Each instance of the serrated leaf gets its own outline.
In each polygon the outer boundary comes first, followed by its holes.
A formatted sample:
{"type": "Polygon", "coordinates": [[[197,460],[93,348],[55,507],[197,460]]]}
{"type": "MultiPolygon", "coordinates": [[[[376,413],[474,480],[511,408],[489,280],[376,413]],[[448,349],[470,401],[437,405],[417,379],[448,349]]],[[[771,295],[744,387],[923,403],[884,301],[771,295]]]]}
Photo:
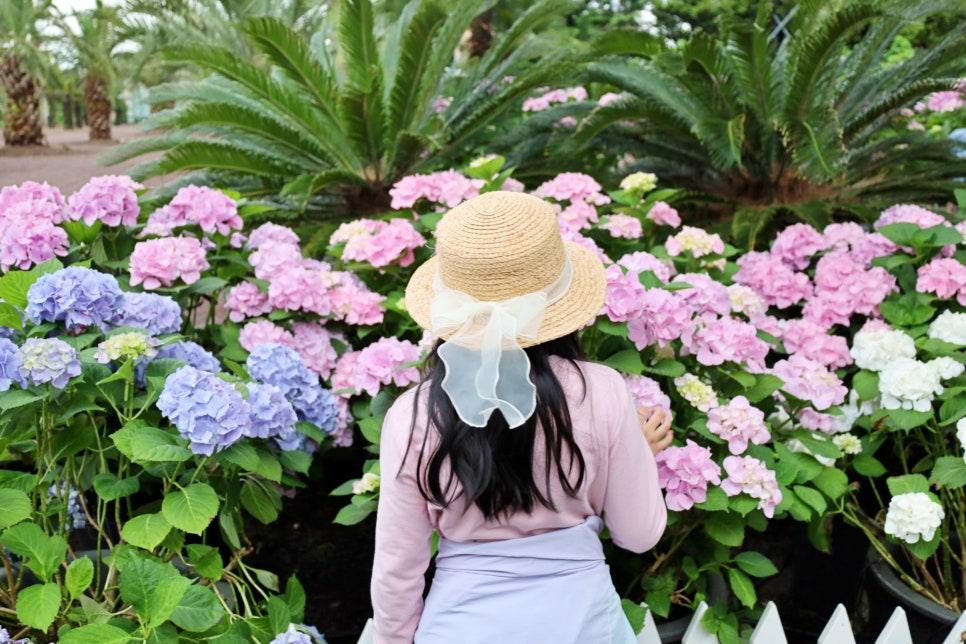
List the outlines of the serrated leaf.
{"type": "Polygon", "coordinates": [[[938,485],[951,489],[956,489],[966,486],[966,459],[954,456],[942,456],[937,459],[929,480],[931,484],[938,485]]]}
{"type": "Polygon", "coordinates": [[[825,513],[827,507],[827,503],[823,495],[816,490],[806,486],[798,485],[793,488],[800,499],[806,503],[820,515],[825,513]]]}
{"type": "Polygon", "coordinates": [[[25,310],[28,302],[27,297],[27,293],[30,287],[41,275],[27,271],[13,270],[0,277],[0,298],[5,302],[25,310]]]}
{"type": "Polygon", "coordinates": [[[845,494],[848,488],[848,478],[846,474],[837,468],[831,467],[823,467],[822,471],[811,481],[812,485],[823,493],[829,498],[833,500],[837,499],[845,494]]]}
{"type": "Polygon", "coordinates": [[[181,443],[180,439],[172,434],[158,428],[150,427],[143,427],[131,436],[130,443],[134,461],[138,463],[167,462],[183,462],[189,460],[193,457],[193,453],[181,443]]]}
{"type": "Polygon", "coordinates": [[[75,599],[81,595],[89,587],[93,580],[94,569],[92,560],[86,557],[81,557],[71,562],[67,569],[65,576],[65,585],[71,597],[75,599]]]}
{"type": "Polygon", "coordinates": [[[34,584],[20,590],[17,596],[16,612],[19,620],[24,624],[45,632],[53,622],[59,612],[61,600],[60,587],[55,583],[34,584]]]}
{"type": "Polygon", "coordinates": [[[3,545],[12,552],[25,558],[26,564],[37,576],[43,583],[50,580],[66,557],[67,547],[66,541],[59,535],[46,535],[40,527],[33,523],[22,522],[5,530],[2,536],[3,545]]]}
{"type": "Polygon", "coordinates": [[[746,551],[738,554],[735,558],[735,563],[746,573],[754,577],[766,577],[774,575],[779,572],[776,566],[766,557],[758,552],[750,551],[746,551]]]}
{"type": "Polygon", "coordinates": [[[267,488],[260,481],[246,480],[242,485],[240,496],[241,505],[251,515],[264,524],[269,524],[276,520],[281,509],[281,501],[278,491],[273,488],[267,488]]]}
{"type": "Polygon", "coordinates": [[[733,547],[737,547],[742,544],[744,536],[744,524],[742,520],[738,515],[727,512],[718,512],[709,516],[703,523],[705,530],[710,537],[716,541],[726,546],[733,547]]]}
{"type": "Polygon", "coordinates": [[[630,349],[621,351],[608,357],[603,363],[622,373],[633,375],[640,375],[644,370],[644,365],[639,352],[635,350],[630,349]]]}
{"type": "Polygon", "coordinates": [[[200,535],[207,527],[218,513],[219,499],[215,490],[205,483],[196,483],[187,487],[168,494],[162,503],[162,511],[166,519],[175,527],[191,534],[200,535]]]}
{"type": "Polygon", "coordinates": [[[307,597],[304,588],[294,575],[288,579],[283,597],[288,605],[293,622],[302,622],[304,618],[304,614],[307,597]]]}
{"type": "Polygon", "coordinates": [[[247,471],[252,472],[256,471],[259,465],[259,460],[258,455],[255,449],[251,444],[244,442],[236,442],[224,450],[218,453],[216,457],[219,460],[223,460],[236,465],[247,471]]]}
{"type": "Polygon", "coordinates": [[[884,475],[887,471],[885,467],[879,460],[872,456],[867,454],[858,454],[853,458],[852,465],[856,472],[862,475],[875,478],[884,475]]]}
{"type": "Polygon", "coordinates": [[[670,359],[662,359],[651,365],[645,365],[643,371],[648,373],[652,373],[673,378],[682,376],[686,372],[686,368],[684,364],[676,360],[670,359]]]}
{"type": "Polygon", "coordinates": [[[909,493],[929,493],[929,483],[925,476],[918,474],[909,474],[900,476],[892,477],[887,478],[886,482],[891,495],[896,496],[909,493]]]}
{"type": "Polygon", "coordinates": [[[901,429],[906,430],[910,430],[928,423],[933,417],[933,412],[924,412],[908,409],[893,409],[891,410],[883,410],[892,424],[901,429]]]}
{"type": "Polygon", "coordinates": [[[207,545],[201,544],[189,544],[186,548],[190,562],[201,575],[209,579],[216,581],[220,579],[223,573],[224,568],[221,556],[217,549],[207,545]]]}
{"type": "Polygon", "coordinates": [[[128,644],[132,638],[127,632],[120,628],[108,624],[98,623],[93,623],[74,628],[59,637],[59,644],[128,644]]]}
{"type": "Polygon", "coordinates": [[[12,389],[7,391],[0,393],[0,410],[5,411],[21,407],[35,402],[42,399],[43,397],[24,390],[18,389],[12,389]]]}
{"type": "Polygon", "coordinates": [[[625,598],[621,600],[621,606],[625,616],[630,624],[635,634],[638,635],[643,629],[647,613],[647,607],[636,603],[633,601],[625,598]]]}
{"type": "Polygon", "coordinates": [[[162,579],[151,591],[148,597],[147,608],[147,628],[156,628],[168,620],[183,598],[187,590],[192,584],[191,580],[181,576],[162,579]]]}
{"type": "Polygon", "coordinates": [[[695,504],[695,506],[703,510],[712,511],[717,511],[726,510],[729,505],[729,496],[719,487],[710,487],[707,491],[705,502],[695,504]]]}
{"type": "Polygon", "coordinates": [[[18,489],[0,488],[0,528],[5,528],[30,518],[32,511],[32,504],[28,495],[24,492],[18,489]]]}
{"type": "Polygon", "coordinates": [[[751,579],[740,570],[731,567],[728,571],[728,580],[733,593],[744,606],[751,608],[757,603],[757,596],[751,579]]]}
{"type": "Polygon", "coordinates": [[[224,607],[210,588],[198,585],[192,585],[186,591],[179,604],[172,613],[170,618],[172,622],[184,630],[192,632],[203,632],[213,627],[227,614],[224,607]]]}
{"type": "Polygon", "coordinates": [[[135,555],[125,562],[119,578],[119,586],[121,598],[132,605],[139,616],[146,618],[148,614],[149,600],[153,589],[159,585],[164,579],[181,576],[173,566],[135,555]]]}
{"type": "Polygon", "coordinates": [[[99,497],[106,501],[111,501],[129,496],[137,492],[140,486],[138,477],[127,477],[123,479],[119,479],[113,472],[104,472],[95,476],[93,482],[93,486],[99,497]]]}
{"type": "Polygon", "coordinates": [[[172,528],[171,523],[160,513],[145,514],[134,517],[126,522],[121,531],[122,538],[133,545],[150,551],[157,547],[165,538],[172,528]]]}

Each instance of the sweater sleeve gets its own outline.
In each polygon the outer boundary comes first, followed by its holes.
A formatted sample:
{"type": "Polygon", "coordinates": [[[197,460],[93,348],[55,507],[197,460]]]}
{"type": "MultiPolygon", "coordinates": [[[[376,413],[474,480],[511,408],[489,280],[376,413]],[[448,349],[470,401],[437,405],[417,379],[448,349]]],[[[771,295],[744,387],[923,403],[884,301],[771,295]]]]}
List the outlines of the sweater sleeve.
{"type": "Polygon", "coordinates": [[[609,463],[603,508],[605,522],[615,543],[622,548],[639,553],[646,551],[655,545],[663,533],[667,519],[667,509],[658,483],[657,464],[641,429],[634,404],[623,383],[618,381],[614,390],[616,394],[614,404],[616,418],[608,432],[610,439],[608,454],[609,463]]]}
{"type": "Polygon", "coordinates": [[[408,395],[399,399],[386,415],[383,426],[380,455],[380,494],[376,522],[376,541],[371,587],[371,596],[374,619],[374,643],[379,644],[410,644],[413,640],[423,607],[424,575],[430,561],[432,528],[426,501],[418,491],[415,474],[416,455],[411,452],[403,465],[403,458],[409,441],[413,395],[408,395]]]}

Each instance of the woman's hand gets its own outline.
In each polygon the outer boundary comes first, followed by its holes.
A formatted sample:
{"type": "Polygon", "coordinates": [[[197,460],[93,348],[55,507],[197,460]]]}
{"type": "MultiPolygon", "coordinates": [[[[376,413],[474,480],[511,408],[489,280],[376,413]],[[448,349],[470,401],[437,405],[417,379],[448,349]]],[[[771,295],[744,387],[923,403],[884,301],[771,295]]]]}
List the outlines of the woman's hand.
{"type": "Polygon", "coordinates": [[[670,445],[673,439],[673,432],[671,428],[671,414],[662,408],[657,407],[639,407],[637,411],[643,433],[654,455],[670,445]]]}

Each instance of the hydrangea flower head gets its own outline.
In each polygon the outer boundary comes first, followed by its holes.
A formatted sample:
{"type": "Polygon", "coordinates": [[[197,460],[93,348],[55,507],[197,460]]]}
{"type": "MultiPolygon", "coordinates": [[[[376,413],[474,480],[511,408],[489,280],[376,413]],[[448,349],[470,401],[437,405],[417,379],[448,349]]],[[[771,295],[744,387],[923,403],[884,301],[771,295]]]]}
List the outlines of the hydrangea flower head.
{"type": "Polygon", "coordinates": [[[730,496],[734,496],[740,493],[744,493],[759,500],[758,508],[769,518],[773,518],[775,508],[781,501],[783,497],[778,485],[775,472],[768,469],[764,462],[749,456],[730,456],[725,458],[723,465],[728,477],[721,483],[721,488],[730,496]]]}
{"type": "Polygon", "coordinates": [[[928,331],[928,337],[937,339],[961,346],[966,346],[966,313],[954,312],[948,310],[941,313],[930,325],[928,331]]]}
{"type": "Polygon", "coordinates": [[[636,274],[631,272],[625,273],[620,266],[615,264],[606,268],[607,286],[605,300],[602,311],[612,322],[626,322],[641,315],[646,289],[640,282],[636,274]]]}
{"type": "Polygon", "coordinates": [[[927,542],[933,540],[936,530],[940,527],[945,516],[944,508],[927,494],[920,491],[893,496],[890,501],[886,516],[884,528],[886,533],[908,543],[927,542]]]}
{"type": "Polygon", "coordinates": [[[138,332],[129,332],[127,333],[119,333],[112,335],[99,344],[95,356],[98,362],[105,364],[131,359],[136,361],[149,360],[157,355],[157,347],[159,343],[156,339],[138,332]]]}
{"type": "Polygon", "coordinates": [[[18,383],[25,387],[29,385],[39,385],[49,382],[54,388],[64,389],[71,378],[81,374],[81,364],[73,347],[60,339],[54,338],[30,338],[21,346],[18,383]]]}
{"type": "Polygon", "coordinates": [[[243,224],[238,212],[237,203],[231,198],[221,192],[205,186],[188,185],[180,189],[171,201],[166,207],[171,211],[174,219],[197,223],[203,231],[210,233],[216,232],[222,235],[228,235],[234,230],[240,230],[243,224]]]}
{"type": "Polygon", "coordinates": [[[136,225],[140,211],[136,191],[145,187],[125,175],[106,175],[91,178],[89,182],[68,198],[70,217],[74,220],[83,219],[87,225],[91,225],[99,219],[105,226],[114,227],[121,225],[128,226],[136,225]]]}
{"type": "Polygon", "coordinates": [[[380,224],[371,234],[354,234],[347,239],[342,256],[343,260],[365,261],[376,267],[384,267],[394,263],[404,267],[411,265],[415,259],[414,250],[424,245],[426,241],[415,229],[411,221],[399,218],[395,218],[387,222],[375,222],[380,224]]]}
{"type": "Polygon", "coordinates": [[[923,293],[933,293],[942,298],[951,298],[955,295],[960,304],[966,305],[966,265],[953,258],[936,258],[929,263],[919,268],[917,272],[918,277],[916,285],[916,290],[923,293]]]}
{"type": "Polygon", "coordinates": [[[189,447],[193,453],[208,456],[217,451],[228,447],[250,431],[252,421],[248,403],[234,385],[210,373],[185,365],[168,377],[156,405],[165,417],[173,423],[181,435],[189,441],[189,447]]]}
{"type": "Polygon", "coordinates": [[[881,371],[900,358],[914,359],[916,352],[915,341],[904,331],[866,325],[855,334],[850,353],[856,364],[859,368],[875,371],[881,371]]]}
{"type": "Polygon", "coordinates": [[[268,294],[264,292],[253,282],[246,281],[231,287],[226,296],[225,307],[229,312],[229,318],[234,322],[240,322],[249,317],[256,317],[270,313],[274,309],[270,303],[268,294]]]}
{"type": "Polygon", "coordinates": [[[635,252],[626,254],[619,259],[617,263],[627,269],[627,272],[637,275],[645,271],[649,271],[655,274],[662,283],[668,283],[674,274],[674,267],[645,251],[637,251],[635,252]]]}
{"type": "Polygon", "coordinates": [[[251,322],[242,327],[239,337],[239,342],[244,349],[250,352],[254,350],[259,344],[275,343],[287,346],[293,346],[294,339],[291,333],[285,329],[268,320],[261,320],[256,322],[251,322]]]}
{"type": "Polygon", "coordinates": [[[180,305],[170,296],[151,293],[128,292],[123,293],[119,311],[111,321],[118,326],[125,326],[142,329],[153,335],[179,332],[182,324],[182,313],[180,305]]]}
{"type": "Polygon", "coordinates": [[[662,347],[682,337],[689,338],[694,331],[693,310],[682,298],[671,292],[663,289],[654,288],[646,290],[641,299],[641,314],[628,320],[629,338],[638,349],[643,349],[656,341],[662,347]]]}
{"type": "Polygon", "coordinates": [[[658,181],[657,177],[654,173],[636,172],[623,178],[619,185],[620,189],[642,196],[656,188],[658,181]]]}
{"type": "Polygon", "coordinates": [[[299,630],[295,624],[289,624],[287,630],[277,635],[269,644],[314,644],[314,640],[309,634],[299,630]]]}
{"type": "Polygon", "coordinates": [[[299,435],[295,429],[295,425],[298,419],[294,408],[279,388],[269,384],[255,383],[247,383],[248,396],[247,400],[253,420],[246,435],[256,438],[274,438],[281,448],[287,451],[297,449],[299,445],[299,435]]]}
{"type": "Polygon", "coordinates": [[[338,411],[330,393],[321,386],[318,376],[308,369],[294,349],[275,343],[265,343],[254,346],[246,362],[249,374],[258,381],[276,386],[281,391],[294,408],[299,419],[311,422],[327,433],[334,431],[338,411]]]}
{"type": "Polygon", "coordinates": [[[687,253],[696,259],[710,254],[722,254],[724,250],[724,243],[718,234],[712,234],[702,229],[685,225],[679,233],[668,238],[664,246],[670,256],[677,256],[687,253]]]}
{"type": "MultiPolygon", "coordinates": [[[[180,360],[199,370],[214,373],[221,372],[221,364],[214,355],[195,342],[182,340],[160,346],[152,360],[169,359],[180,360]]],[[[135,382],[137,386],[144,387],[146,383],[147,361],[135,365],[135,382]]]]}
{"type": "Polygon", "coordinates": [[[5,217],[5,213],[18,204],[33,202],[35,212],[44,214],[54,224],[69,220],[67,205],[63,195],[57,187],[49,185],[46,181],[42,184],[34,181],[26,181],[18,186],[6,186],[0,189],[0,218],[5,217]],[[50,204],[50,208],[37,207],[40,203],[50,204]]]}
{"type": "Polygon", "coordinates": [[[945,218],[917,205],[903,204],[898,204],[883,210],[879,218],[874,222],[873,227],[877,230],[883,226],[895,223],[912,223],[922,228],[928,228],[939,225],[949,225],[945,218]]]}
{"type": "Polygon", "coordinates": [[[707,498],[708,483],[720,484],[721,467],[712,459],[710,448],[700,446],[689,438],[685,446],[671,446],[660,452],[655,456],[658,466],[659,485],[666,491],[665,500],[668,509],[678,511],[690,509],[696,503],[704,502],[707,498]]]}
{"type": "Polygon", "coordinates": [[[559,201],[584,202],[588,204],[601,205],[610,203],[610,198],[602,193],[600,184],[590,176],[582,173],[567,172],[562,173],[538,186],[533,194],[543,198],[550,198],[559,201]]]}
{"type": "Polygon", "coordinates": [[[110,275],[79,266],[73,266],[43,275],[28,289],[26,315],[33,322],[63,322],[70,332],[92,326],[102,327],[113,318],[123,296],[116,279],[110,275]]]}
{"type": "Polygon", "coordinates": [[[395,210],[412,207],[418,201],[422,199],[451,208],[468,199],[478,196],[485,183],[482,179],[471,179],[453,169],[440,172],[422,175],[411,175],[403,178],[394,185],[389,192],[391,199],[390,207],[395,210]]]}
{"type": "Polygon", "coordinates": [[[812,256],[827,248],[827,242],[822,234],[811,225],[800,223],[788,227],[778,234],[770,251],[772,255],[780,259],[794,269],[801,270],[808,266],[812,256]]]}
{"type": "Polygon", "coordinates": [[[744,396],[736,396],[726,405],[720,405],[708,410],[708,429],[728,442],[729,451],[734,455],[742,454],[746,449],[749,441],[760,445],[768,441],[771,437],[764,420],[764,413],[750,404],[744,396]]]}
{"type": "Polygon", "coordinates": [[[359,352],[354,371],[354,387],[357,391],[364,391],[374,397],[383,386],[393,383],[401,388],[419,380],[419,370],[413,363],[419,362],[421,353],[418,346],[410,342],[393,337],[384,337],[366,347],[359,352]]]}
{"type": "Polygon", "coordinates": [[[56,256],[65,256],[69,249],[69,240],[66,231],[53,223],[50,218],[56,207],[48,202],[30,201],[16,204],[9,209],[0,220],[3,227],[0,231],[0,270],[6,271],[13,267],[25,270],[49,260],[56,256]]]}
{"type": "MultiPolygon", "coordinates": [[[[647,212],[646,217],[658,225],[665,225],[674,228],[681,226],[682,221],[677,210],[663,201],[656,201],[647,212]]],[[[715,243],[712,239],[711,243],[713,247],[715,243]]]]}
{"type": "Polygon", "coordinates": [[[623,377],[636,407],[660,407],[669,413],[671,409],[671,403],[670,399],[661,389],[660,384],[652,379],[645,376],[631,375],[625,375],[623,377]]]}
{"type": "Polygon", "coordinates": [[[674,379],[674,383],[678,391],[688,402],[701,411],[708,412],[717,407],[719,403],[717,394],[712,387],[701,381],[696,375],[687,373],[680,377],[674,379]]]}
{"type": "Polygon", "coordinates": [[[145,289],[152,290],[162,286],[169,287],[179,278],[186,284],[192,284],[200,279],[201,273],[210,267],[200,240],[189,237],[171,237],[141,241],[136,244],[130,258],[131,286],[142,284],[145,289]]]}
{"type": "Polygon", "coordinates": [[[268,222],[252,231],[247,241],[247,247],[254,250],[259,248],[267,241],[273,241],[298,247],[300,243],[298,235],[291,228],[268,222]]]}
{"type": "Polygon", "coordinates": [[[605,221],[600,226],[601,229],[606,230],[610,233],[612,237],[631,239],[638,239],[643,233],[641,222],[636,218],[628,215],[618,214],[614,214],[606,217],[605,221]]]}
{"type": "Polygon", "coordinates": [[[322,378],[326,379],[330,376],[338,358],[337,352],[332,343],[332,335],[323,325],[307,322],[297,322],[292,326],[293,336],[292,347],[296,350],[307,367],[322,378]]]}
{"type": "Polygon", "coordinates": [[[848,393],[848,389],[834,372],[828,369],[821,363],[799,354],[794,354],[785,360],[779,360],[772,369],[773,373],[784,381],[782,390],[800,399],[807,400],[818,410],[824,410],[844,402],[848,393]]]}
{"type": "Polygon", "coordinates": [[[269,239],[262,242],[256,250],[249,257],[249,261],[254,268],[256,278],[264,280],[271,280],[284,271],[302,267],[303,259],[300,248],[293,244],[269,239]]]}
{"type": "Polygon", "coordinates": [[[12,382],[19,382],[21,361],[19,347],[7,338],[0,338],[0,391],[8,391],[12,382]]]}
{"type": "Polygon", "coordinates": [[[743,254],[737,261],[740,268],[733,278],[736,283],[746,285],[755,291],[766,306],[776,306],[780,308],[787,308],[811,297],[813,293],[813,287],[808,275],[793,270],[780,259],[768,253],[754,252],[743,254]]]}
{"type": "Polygon", "coordinates": [[[352,487],[353,494],[365,494],[374,492],[379,489],[380,481],[380,475],[370,472],[366,472],[360,480],[353,482],[352,487]]]}
{"type": "Polygon", "coordinates": [[[757,328],[751,324],[727,316],[719,317],[706,313],[699,321],[692,336],[684,339],[685,345],[690,352],[696,355],[698,362],[707,366],[716,366],[728,361],[746,365],[747,369],[754,373],[763,373],[765,369],[765,358],[770,350],[770,345],[757,336],[757,328]]]}
{"type": "Polygon", "coordinates": [[[933,365],[910,358],[898,357],[888,364],[879,372],[879,388],[882,406],[886,409],[913,409],[920,412],[931,411],[934,396],[943,393],[944,389],[941,383],[941,373],[933,365]]]}

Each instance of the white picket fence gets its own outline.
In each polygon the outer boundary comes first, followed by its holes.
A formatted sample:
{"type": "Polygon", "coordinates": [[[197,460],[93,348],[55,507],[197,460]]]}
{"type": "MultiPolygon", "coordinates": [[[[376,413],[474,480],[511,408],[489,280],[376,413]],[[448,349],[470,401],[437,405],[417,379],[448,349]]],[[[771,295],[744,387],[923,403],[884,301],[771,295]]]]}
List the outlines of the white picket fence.
{"type": "MultiPolygon", "coordinates": [[[[787,638],[776,605],[769,601],[750,639],[751,644],[787,644],[787,638]]],[[[846,609],[839,604],[817,640],[817,644],[857,644],[846,609]]],[[[874,644],[916,644],[912,638],[905,612],[901,607],[897,607],[874,644]]],[[[718,644],[718,639],[703,626],[700,619],[709,608],[703,601],[696,610],[680,644],[718,644]]],[[[638,644],[662,644],[656,625],[649,610],[646,617],[644,627],[637,639],[638,644]]],[[[942,644],[961,644],[966,641],[966,612],[964,612],[953,626],[942,644]]],[[[370,618],[357,644],[373,644],[372,623],[370,618]]]]}

